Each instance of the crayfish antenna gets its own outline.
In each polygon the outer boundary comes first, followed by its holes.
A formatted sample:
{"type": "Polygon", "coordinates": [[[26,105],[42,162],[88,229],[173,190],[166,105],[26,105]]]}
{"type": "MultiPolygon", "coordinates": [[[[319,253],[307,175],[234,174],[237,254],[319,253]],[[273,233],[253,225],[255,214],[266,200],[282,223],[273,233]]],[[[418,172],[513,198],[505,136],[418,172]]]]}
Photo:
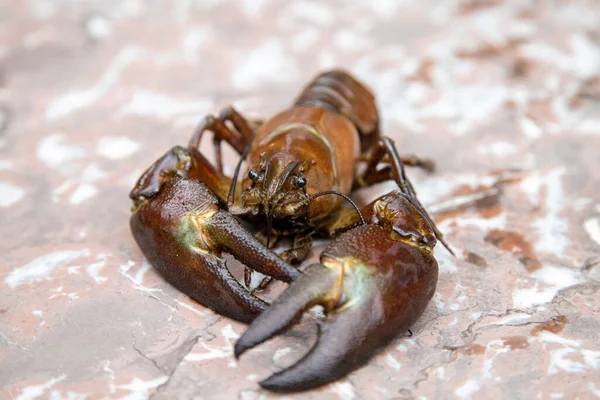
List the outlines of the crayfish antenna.
{"type": "Polygon", "coordinates": [[[457,256],[451,247],[445,240],[443,237],[443,236],[440,232],[440,236],[437,238],[451,255],[455,257],[457,256]]]}
{"type": "Polygon", "coordinates": [[[254,347],[285,330],[306,310],[313,306],[322,302],[335,288],[337,280],[337,273],[318,264],[313,264],[297,279],[294,285],[290,285],[286,291],[276,300],[271,308],[257,317],[256,322],[251,325],[235,344],[234,354],[237,359],[247,350],[254,347]]]}

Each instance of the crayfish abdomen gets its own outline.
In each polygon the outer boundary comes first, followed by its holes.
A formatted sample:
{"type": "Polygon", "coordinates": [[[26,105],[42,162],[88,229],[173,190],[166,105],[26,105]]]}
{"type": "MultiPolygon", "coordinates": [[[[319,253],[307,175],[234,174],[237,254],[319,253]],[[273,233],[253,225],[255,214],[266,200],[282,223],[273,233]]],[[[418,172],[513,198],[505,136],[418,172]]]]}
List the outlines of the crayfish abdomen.
{"type": "Polygon", "coordinates": [[[312,82],[308,84],[296,100],[295,106],[299,106],[309,104],[323,107],[340,114],[352,122],[361,136],[361,147],[363,152],[368,151],[373,145],[379,135],[379,118],[374,96],[368,89],[349,74],[341,70],[333,70],[317,76],[312,82]]]}

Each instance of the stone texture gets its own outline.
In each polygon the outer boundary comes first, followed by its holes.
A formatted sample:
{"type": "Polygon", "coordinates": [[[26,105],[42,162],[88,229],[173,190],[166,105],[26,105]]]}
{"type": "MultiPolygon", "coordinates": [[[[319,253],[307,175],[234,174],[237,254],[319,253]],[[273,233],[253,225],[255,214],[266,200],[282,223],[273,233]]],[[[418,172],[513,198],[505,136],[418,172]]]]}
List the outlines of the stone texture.
{"type": "MultiPolygon", "coordinates": [[[[314,342],[314,325],[307,323],[234,361],[231,347],[245,326],[215,315],[166,284],[143,259],[128,230],[128,191],[139,174],[170,146],[185,143],[199,118],[231,103],[251,117],[268,116],[288,105],[301,87],[317,72],[333,66],[348,68],[375,90],[385,130],[403,150],[436,159],[439,171],[432,175],[410,170],[423,203],[428,204],[459,257],[453,258],[440,247],[436,251],[441,269],[437,294],[410,337],[401,337],[366,366],[342,380],[318,390],[285,398],[337,399],[368,398],[484,398],[539,399],[600,397],[600,179],[600,4],[592,1],[384,1],[365,2],[176,0],[170,3],[134,0],[70,2],[0,0],[0,379],[0,397],[17,399],[176,398],[280,398],[260,390],[256,382],[298,358],[314,342]]],[[[384,185],[356,196],[363,204],[393,186],[384,185]]],[[[228,168],[236,161],[228,152],[228,168]]]]}

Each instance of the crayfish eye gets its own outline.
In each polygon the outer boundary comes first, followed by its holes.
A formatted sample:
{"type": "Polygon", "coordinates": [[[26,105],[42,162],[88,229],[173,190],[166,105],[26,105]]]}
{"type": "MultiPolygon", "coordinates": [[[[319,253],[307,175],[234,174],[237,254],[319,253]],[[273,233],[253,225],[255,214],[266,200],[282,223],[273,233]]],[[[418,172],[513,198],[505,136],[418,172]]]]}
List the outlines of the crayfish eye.
{"type": "Polygon", "coordinates": [[[296,182],[297,187],[301,188],[305,186],[307,182],[305,178],[303,177],[299,177],[296,182]]]}
{"type": "Polygon", "coordinates": [[[257,171],[253,169],[252,169],[248,172],[248,176],[251,180],[256,181],[258,179],[259,175],[257,171]]]}

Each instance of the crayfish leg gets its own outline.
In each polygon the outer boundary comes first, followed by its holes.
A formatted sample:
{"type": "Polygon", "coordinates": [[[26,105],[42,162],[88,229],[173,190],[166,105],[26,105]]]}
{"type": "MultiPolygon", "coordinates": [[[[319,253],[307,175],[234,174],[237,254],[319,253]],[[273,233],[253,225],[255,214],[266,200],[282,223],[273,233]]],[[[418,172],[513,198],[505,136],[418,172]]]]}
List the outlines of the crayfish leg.
{"type": "Polygon", "coordinates": [[[282,258],[287,262],[291,264],[298,264],[305,260],[308,256],[312,247],[312,237],[314,233],[314,230],[310,230],[298,233],[294,236],[292,248],[289,249],[283,252],[280,256],[282,258]]]}

